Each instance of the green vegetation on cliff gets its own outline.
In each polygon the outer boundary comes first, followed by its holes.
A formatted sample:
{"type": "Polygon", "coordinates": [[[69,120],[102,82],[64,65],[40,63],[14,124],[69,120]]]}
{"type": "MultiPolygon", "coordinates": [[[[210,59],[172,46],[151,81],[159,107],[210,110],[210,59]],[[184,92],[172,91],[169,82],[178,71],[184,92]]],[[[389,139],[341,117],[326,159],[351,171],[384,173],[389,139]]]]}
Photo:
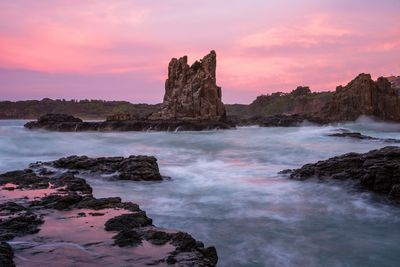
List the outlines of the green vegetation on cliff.
{"type": "Polygon", "coordinates": [[[42,100],[31,100],[11,102],[12,101],[0,101],[0,119],[35,119],[45,114],[52,113],[67,114],[86,119],[104,119],[108,116],[119,113],[125,113],[140,117],[146,117],[151,113],[158,109],[159,105],[138,104],[134,104],[124,101],[85,100],[62,100],[60,99],[54,100],[46,98],[42,100]]]}
{"type": "Polygon", "coordinates": [[[231,105],[227,105],[227,111],[228,115],[243,116],[265,116],[281,114],[312,114],[319,111],[321,109],[329,102],[333,94],[332,92],[313,92],[307,87],[297,87],[296,89],[289,93],[278,92],[270,94],[258,96],[250,105],[241,105],[237,104],[231,105]]]}

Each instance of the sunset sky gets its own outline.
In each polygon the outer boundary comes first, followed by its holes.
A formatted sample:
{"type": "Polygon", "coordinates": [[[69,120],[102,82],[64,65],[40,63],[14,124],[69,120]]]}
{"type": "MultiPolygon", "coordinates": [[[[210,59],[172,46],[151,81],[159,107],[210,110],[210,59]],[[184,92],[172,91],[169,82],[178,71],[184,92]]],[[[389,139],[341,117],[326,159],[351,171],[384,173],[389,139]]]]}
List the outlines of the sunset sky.
{"type": "Polygon", "coordinates": [[[361,72],[371,73],[375,79],[379,76],[400,75],[400,0],[246,0],[124,0],[118,1],[96,0],[0,0],[0,100],[40,99],[45,98],[127,100],[133,102],[157,103],[162,101],[168,63],[171,58],[188,55],[190,63],[215,49],[218,57],[217,80],[223,91],[223,102],[228,103],[250,103],[257,95],[278,91],[289,91],[300,85],[309,85],[313,91],[334,90],[337,85],[344,84],[361,72]]]}

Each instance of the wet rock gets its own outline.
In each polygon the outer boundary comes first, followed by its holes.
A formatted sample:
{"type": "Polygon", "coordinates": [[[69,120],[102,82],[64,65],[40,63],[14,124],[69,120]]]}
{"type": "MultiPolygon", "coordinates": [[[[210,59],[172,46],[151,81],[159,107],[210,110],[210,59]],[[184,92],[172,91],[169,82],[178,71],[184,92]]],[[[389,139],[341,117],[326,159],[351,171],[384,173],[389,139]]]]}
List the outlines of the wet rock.
{"type": "Polygon", "coordinates": [[[0,215],[7,215],[17,213],[15,212],[25,211],[28,209],[23,206],[14,202],[6,202],[1,204],[0,205],[0,215]]]}
{"type": "Polygon", "coordinates": [[[293,127],[302,125],[304,123],[309,123],[321,125],[328,123],[321,118],[304,115],[295,114],[293,115],[280,115],[262,116],[258,116],[246,118],[238,118],[234,121],[231,121],[232,124],[241,126],[256,125],[263,127],[293,127]]]}
{"type": "Polygon", "coordinates": [[[152,225],[152,219],[151,219],[147,217],[145,212],[140,212],[124,214],[110,219],[105,223],[105,230],[108,231],[121,231],[125,229],[131,229],[137,227],[149,226],[152,225]]]}
{"type": "Polygon", "coordinates": [[[391,199],[395,201],[400,200],[400,196],[398,193],[398,186],[400,183],[400,147],[393,146],[389,146],[384,148],[368,152],[363,154],[355,153],[349,153],[312,164],[305,164],[302,168],[294,170],[290,173],[290,178],[295,179],[302,180],[314,177],[318,178],[322,180],[328,179],[343,180],[352,180],[356,182],[362,187],[373,192],[387,195],[391,199]]]}
{"type": "Polygon", "coordinates": [[[0,175],[0,185],[4,185],[8,183],[14,184],[17,185],[18,190],[19,189],[45,189],[49,187],[49,182],[48,178],[44,177],[40,177],[38,176],[30,170],[28,169],[29,170],[13,171],[1,174],[0,175]]]}
{"type": "Polygon", "coordinates": [[[190,67],[187,62],[187,55],[178,59],[174,58],[170,61],[168,68],[168,78],[165,84],[165,93],[163,102],[160,110],[150,116],[150,120],[213,120],[217,121],[225,118],[226,113],[224,105],[221,99],[222,97],[221,88],[216,85],[216,54],[213,50],[201,60],[194,62],[190,67]]]}
{"type": "Polygon", "coordinates": [[[104,216],[105,214],[106,213],[96,212],[89,212],[89,215],[97,217],[95,216],[104,216]]]}
{"type": "Polygon", "coordinates": [[[76,207],[77,208],[84,208],[96,210],[97,210],[116,207],[120,204],[121,204],[121,198],[118,197],[102,198],[97,199],[92,197],[93,198],[86,198],[79,203],[76,207]]]}
{"type": "Polygon", "coordinates": [[[218,259],[217,251],[215,247],[206,247],[208,248],[199,249],[199,250],[209,262],[211,265],[212,266],[217,265],[218,259]]]}
{"type": "Polygon", "coordinates": [[[32,121],[25,124],[24,127],[30,129],[43,129],[53,131],[69,132],[86,131],[100,131],[104,132],[117,131],[198,131],[222,129],[230,129],[232,126],[222,121],[208,120],[200,120],[196,119],[190,120],[146,120],[140,119],[142,120],[128,120],[124,121],[120,120],[115,120],[99,122],[71,122],[49,123],[39,123],[36,121],[32,121]]]}
{"type": "Polygon", "coordinates": [[[15,187],[8,187],[6,186],[1,189],[3,190],[11,191],[15,190],[15,187]]]}
{"type": "Polygon", "coordinates": [[[336,137],[341,137],[357,139],[362,140],[373,140],[380,141],[388,143],[400,143],[400,140],[396,139],[388,138],[377,138],[361,134],[362,133],[356,132],[341,132],[339,133],[329,134],[329,136],[336,137]]]}
{"type": "Polygon", "coordinates": [[[171,239],[171,243],[177,247],[177,250],[184,252],[189,252],[197,248],[199,246],[198,245],[195,239],[190,235],[186,233],[180,232],[175,234],[174,234],[171,239]]]}
{"type": "MultiPolygon", "coordinates": [[[[110,157],[90,158],[86,156],[72,156],[64,158],[61,158],[55,161],[44,163],[57,168],[82,171],[88,171],[92,173],[105,174],[115,174],[113,178],[121,180],[146,181],[160,181],[163,179],[160,174],[156,158],[151,156],[143,156],[129,156],[128,158],[120,157],[110,157]]],[[[79,185],[77,181],[74,182],[79,185]]]]}
{"type": "Polygon", "coordinates": [[[44,221],[38,216],[29,212],[25,213],[21,213],[14,217],[9,217],[5,219],[0,219],[0,240],[9,240],[17,236],[21,236],[29,234],[33,234],[39,232],[39,227],[44,221]]]}
{"type": "Polygon", "coordinates": [[[171,239],[171,234],[165,233],[167,232],[157,231],[147,231],[143,233],[144,239],[145,239],[154,245],[163,245],[170,241],[171,239]]]}
{"type": "Polygon", "coordinates": [[[176,246],[176,248],[165,261],[169,264],[175,264],[178,262],[184,266],[216,266],[218,259],[215,247],[211,247],[205,248],[203,243],[195,240],[191,235],[182,232],[178,232],[170,235],[171,239],[170,243],[176,246]],[[199,263],[198,258],[204,259],[199,263]]]}
{"type": "Polygon", "coordinates": [[[392,187],[389,194],[389,199],[394,201],[398,203],[400,203],[400,184],[397,184],[393,186],[392,187]]]}
{"type": "Polygon", "coordinates": [[[83,195],[83,194],[90,195],[92,194],[92,189],[89,184],[87,184],[86,180],[81,178],[75,177],[75,175],[71,173],[67,172],[58,177],[54,177],[56,178],[50,180],[51,183],[56,187],[66,187],[66,190],[69,191],[78,192],[83,195]]]}
{"type": "Polygon", "coordinates": [[[130,229],[123,229],[123,230],[113,237],[114,241],[114,244],[119,246],[120,247],[132,246],[136,246],[142,243],[142,239],[139,233],[134,230],[130,229]]]}
{"type": "Polygon", "coordinates": [[[2,241],[1,243],[0,241],[0,266],[5,267],[15,267],[14,260],[13,262],[14,254],[11,247],[8,243],[2,241]]]}
{"type": "Polygon", "coordinates": [[[44,206],[42,207],[49,208],[59,210],[69,210],[79,203],[83,200],[83,197],[76,193],[72,192],[65,195],[55,195],[55,194],[43,197],[41,200],[37,201],[32,201],[31,203],[31,207],[40,206],[44,206]]]}
{"type": "MultiPolygon", "coordinates": [[[[14,238],[37,233],[41,224],[46,220],[47,216],[53,213],[52,209],[71,211],[74,216],[66,216],[65,227],[69,227],[67,219],[91,216],[105,216],[109,212],[102,209],[112,209],[119,214],[123,212],[129,212],[109,219],[101,217],[97,220],[106,220],[104,230],[117,232],[113,238],[115,245],[122,247],[139,245],[143,239],[148,240],[151,244],[161,246],[171,242],[176,248],[171,255],[165,255],[161,258],[150,258],[148,263],[163,264],[169,260],[175,262],[176,266],[216,266],[215,256],[212,249],[204,248],[203,243],[197,241],[188,234],[175,232],[171,230],[167,231],[152,225],[152,220],[141,210],[137,204],[129,202],[122,202],[119,197],[97,199],[93,197],[91,188],[84,179],[76,177],[73,173],[53,174],[46,176],[39,175],[32,170],[28,169],[21,171],[17,171],[0,175],[2,183],[12,183],[23,189],[29,195],[29,190],[48,189],[49,195],[44,194],[38,197],[17,200],[23,204],[8,201],[0,205],[0,240],[10,240],[14,238]]],[[[114,158],[110,161],[128,165],[120,167],[129,169],[132,163],[123,158],[114,158]]],[[[3,256],[2,242],[0,248],[0,265],[2,266],[9,263],[10,256],[3,256]]],[[[77,163],[78,167],[96,166],[97,162],[93,165],[90,160],[84,163],[77,163]]],[[[31,166],[35,171],[43,167],[43,163],[38,163],[31,166]]],[[[95,243],[108,245],[105,240],[95,243]]],[[[94,229],[94,225],[88,225],[89,229],[94,229]]],[[[105,170],[100,165],[99,170],[105,170]]],[[[65,257],[70,257],[67,251],[65,257]]]]}

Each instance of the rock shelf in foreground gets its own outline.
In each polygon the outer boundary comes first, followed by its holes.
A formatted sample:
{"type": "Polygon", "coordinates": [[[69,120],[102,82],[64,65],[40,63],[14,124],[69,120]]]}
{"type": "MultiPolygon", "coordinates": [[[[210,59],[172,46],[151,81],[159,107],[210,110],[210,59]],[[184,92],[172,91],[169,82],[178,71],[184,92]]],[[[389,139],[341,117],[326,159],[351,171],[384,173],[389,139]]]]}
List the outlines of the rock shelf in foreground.
{"type": "MultiPolygon", "coordinates": [[[[61,266],[78,266],[82,264],[90,264],[100,266],[205,266],[216,266],[218,258],[214,247],[205,247],[203,243],[194,239],[191,235],[174,230],[161,228],[154,226],[153,222],[137,204],[130,202],[122,202],[119,197],[101,198],[93,198],[91,186],[84,179],[77,177],[71,172],[41,175],[31,169],[27,169],[0,174],[0,265],[5,266],[14,266],[13,257],[16,265],[31,265],[56,262],[61,266]]],[[[63,166],[80,162],[66,158],[55,162],[63,166]]],[[[102,168],[98,161],[87,158],[88,162],[93,162],[100,172],[102,168]]]]}

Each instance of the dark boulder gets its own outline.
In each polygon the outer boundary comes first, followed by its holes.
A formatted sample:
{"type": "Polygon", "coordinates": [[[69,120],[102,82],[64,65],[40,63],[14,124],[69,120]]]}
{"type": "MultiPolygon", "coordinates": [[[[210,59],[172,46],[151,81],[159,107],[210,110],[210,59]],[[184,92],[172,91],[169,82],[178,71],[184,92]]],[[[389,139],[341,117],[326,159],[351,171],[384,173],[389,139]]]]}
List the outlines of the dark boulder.
{"type": "Polygon", "coordinates": [[[2,241],[1,243],[0,241],[0,266],[5,267],[15,267],[14,260],[13,262],[14,255],[13,251],[11,247],[8,243],[2,241]]]}
{"type": "MultiPolygon", "coordinates": [[[[87,171],[91,173],[104,174],[116,174],[112,177],[119,180],[148,181],[160,181],[164,178],[160,174],[156,157],[148,156],[138,155],[140,156],[130,156],[126,158],[122,157],[110,157],[90,158],[86,156],[71,156],[59,159],[51,162],[43,163],[43,165],[49,165],[58,168],[80,171],[87,171]]],[[[74,186],[82,186],[76,179],[74,182],[74,186]]],[[[72,187],[72,181],[68,184],[72,187]]]]}
{"type": "Polygon", "coordinates": [[[0,205],[0,216],[2,216],[17,213],[15,212],[26,211],[27,209],[27,208],[21,205],[14,202],[6,202],[1,204],[0,205]]]}
{"type": "Polygon", "coordinates": [[[400,143],[400,141],[399,139],[387,138],[378,138],[365,135],[362,134],[358,132],[353,132],[343,131],[343,132],[331,134],[329,134],[329,136],[336,137],[341,137],[357,139],[362,140],[371,140],[380,141],[388,143],[400,143]]]}
{"type": "Polygon", "coordinates": [[[4,219],[0,219],[0,240],[9,240],[17,236],[21,236],[29,234],[33,234],[37,233],[41,229],[37,228],[44,222],[38,215],[28,212],[24,213],[20,213],[14,217],[8,217],[4,219]]]}
{"type": "Polygon", "coordinates": [[[134,246],[138,245],[142,243],[142,238],[140,234],[136,231],[131,229],[122,229],[118,234],[113,237],[114,241],[114,244],[120,246],[118,247],[134,246]]]}
{"type": "Polygon", "coordinates": [[[16,185],[18,189],[45,189],[49,187],[49,179],[45,177],[37,176],[32,170],[28,169],[24,170],[21,170],[8,172],[6,173],[0,174],[0,185],[3,185],[9,183],[14,184],[16,185]]]}
{"type": "Polygon", "coordinates": [[[400,201],[399,187],[400,183],[400,147],[393,146],[389,146],[384,148],[370,151],[364,154],[354,153],[349,153],[312,164],[305,164],[302,168],[290,171],[290,178],[295,179],[302,180],[314,177],[323,180],[327,179],[344,180],[352,180],[356,182],[362,187],[373,192],[383,194],[395,201],[400,201]]]}
{"type": "Polygon", "coordinates": [[[118,216],[110,219],[105,223],[105,230],[108,231],[120,231],[126,229],[131,229],[137,227],[149,226],[152,225],[152,219],[148,218],[145,212],[142,211],[140,212],[124,214],[118,216]]]}

